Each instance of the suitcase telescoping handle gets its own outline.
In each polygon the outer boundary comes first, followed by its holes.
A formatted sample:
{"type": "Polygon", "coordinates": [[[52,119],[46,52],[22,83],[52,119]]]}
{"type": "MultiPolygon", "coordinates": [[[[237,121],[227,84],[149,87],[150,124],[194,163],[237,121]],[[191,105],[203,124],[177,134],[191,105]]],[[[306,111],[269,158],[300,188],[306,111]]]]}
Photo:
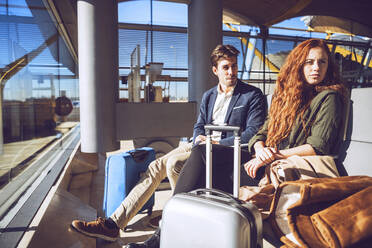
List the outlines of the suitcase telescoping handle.
{"type": "Polygon", "coordinates": [[[238,197],[239,190],[240,184],[240,168],[241,158],[240,135],[240,127],[236,126],[218,125],[205,125],[204,127],[206,135],[206,189],[212,189],[212,155],[211,132],[214,131],[225,131],[223,132],[229,131],[234,133],[234,170],[233,183],[234,181],[233,189],[233,193],[234,197],[238,197]]]}
{"type": "Polygon", "coordinates": [[[209,193],[213,195],[219,196],[230,200],[238,204],[240,204],[242,203],[230,194],[220,190],[216,189],[197,189],[191,192],[194,193],[198,195],[203,195],[201,194],[209,193]]]}

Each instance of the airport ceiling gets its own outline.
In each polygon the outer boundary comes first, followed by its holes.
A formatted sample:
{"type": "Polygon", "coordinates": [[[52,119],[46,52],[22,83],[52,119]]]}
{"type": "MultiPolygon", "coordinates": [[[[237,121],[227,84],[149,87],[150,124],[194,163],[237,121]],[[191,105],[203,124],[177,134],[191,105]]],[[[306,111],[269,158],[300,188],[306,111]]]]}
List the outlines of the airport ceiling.
{"type": "Polygon", "coordinates": [[[316,16],[310,24],[314,30],[336,32],[341,32],[350,33],[358,35],[372,37],[372,4],[370,0],[223,0],[224,16],[232,16],[232,22],[235,16],[236,21],[242,24],[253,25],[267,27],[293,17],[304,16],[316,16]],[[322,18],[317,17],[322,15],[322,18]]]}
{"type": "Polygon", "coordinates": [[[223,0],[224,10],[230,10],[238,16],[242,17],[246,24],[261,26],[269,26],[290,18],[300,16],[314,15],[321,16],[330,16],[342,18],[357,22],[363,24],[372,28],[372,5],[370,0],[223,0]]]}
{"type": "MultiPolygon", "coordinates": [[[[371,0],[222,0],[223,4],[223,19],[225,22],[236,23],[261,27],[269,27],[272,25],[291,18],[301,16],[313,16],[307,19],[307,24],[315,30],[339,33],[340,32],[353,34],[372,38],[372,7],[371,0]]],[[[56,14],[60,16],[61,25],[65,26],[67,35],[70,39],[70,45],[77,53],[77,20],[76,5],[78,0],[50,0],[49,3],[53,3],[56,14]]],[[[192,0],[156,0],[161,1],[175,2],[188,4],[192,0]]],[[[130,0],[117,0],[123,2],[130,0]]],[[[25,0],[29,3],[33,0],[25,0]]]]}
{"type": "MultiPolygon", "coordinates": [[[[313,18],[312,23],[308,24],[316,31],[322,31],[350,33],[358,35],[372,37],[372,5],[371,0],[222,0],[223,6],[224,22],[237,23],[262,27],[269,27],[274,24],[278,23],[287,19],[300,16],[322,16],[322,18],[313,18]],[[324,18],[324,16],[331,17],[330,19],[324,18]]],[[[163,1],[183,3],[189,4],[192,0],[159,0],[163,1]]],[[[124,2],[129,0],[119,0],[119,2],[124,2]]]]}

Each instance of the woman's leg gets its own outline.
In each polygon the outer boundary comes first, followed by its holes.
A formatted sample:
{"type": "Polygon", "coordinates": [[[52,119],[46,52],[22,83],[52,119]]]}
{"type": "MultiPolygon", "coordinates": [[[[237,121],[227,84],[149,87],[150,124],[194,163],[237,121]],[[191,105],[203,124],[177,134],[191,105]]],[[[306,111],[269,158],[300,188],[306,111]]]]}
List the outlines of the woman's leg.
{"type": "MultiPolygon", "coordinates": [[[[206,159],[205,145],[198,145],[193,148],[189,158],[184,165],[183,169],[182,169],[175,189],[174,194],[191,191],[200,188],[205,188],[206,167],[205,163],[206,159]]],[[[213,145],[212,160],[212,188],[219,189],[231,193],[232,193],[233,183],[232,179],[233,169],[233,149],[234,148],[220,145],[213,145]]],[[[249,153],[245,150],[242,150],[241,155],[241,163],[247,162],[250,157],[249,153]]]]}

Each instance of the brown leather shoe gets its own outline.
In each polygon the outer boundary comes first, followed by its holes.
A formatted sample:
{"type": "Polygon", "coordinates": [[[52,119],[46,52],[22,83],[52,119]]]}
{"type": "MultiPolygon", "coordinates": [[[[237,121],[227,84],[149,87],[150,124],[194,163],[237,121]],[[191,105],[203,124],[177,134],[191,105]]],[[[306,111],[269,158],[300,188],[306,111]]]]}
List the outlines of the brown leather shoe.
{"type": "Polygon", "coordinates": [[[116,241],[119,236],[119,228],[115,227],[114,228],[110,228],[105,225],[105,219],[99,217],[96,221],[87,222],[79,220],[74,220],[71,225],[78,231],[84,234],[92,237],[96,237],[109,241],[113,242],[116,241]]]}

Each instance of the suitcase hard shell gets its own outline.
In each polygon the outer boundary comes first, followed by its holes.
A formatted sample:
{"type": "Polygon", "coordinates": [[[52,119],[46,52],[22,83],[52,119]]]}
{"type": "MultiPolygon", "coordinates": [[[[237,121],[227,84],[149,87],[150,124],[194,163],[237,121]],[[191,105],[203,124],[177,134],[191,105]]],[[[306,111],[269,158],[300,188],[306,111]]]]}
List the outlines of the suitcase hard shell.
{"type": "Polygon", "coordinates": [[[210,138],[209,131],[213,130],[222,131],[234,131],[235,138],[234,147],[234,195],[238,195],[238,189],[240,185],[240,179],[238,171],[240,172],[240,138],[239,127],[220,126],[216,127],[208,125],[206,126],[207,140],[206,148],[207,172],[206,189],[200,189],[187,193],[178,194],[172,197],[164,207],[161,225],[160,248],[187,248],[191,247],[196,248],[223,248],[262,247],[262,220],[261,215],[256,206],[250,203],[245,203],[228,193],[210,188],[212,184],[211,169],[211,153],[212,147],[210,143],[210,138]]]}
{"type": "Polygon", "coordinates": [[[242,203],[234,198],[229,194],[215,190],[211,192],[207,189],[202,189],[188,193],[178,194],[172,197],[163,210],[161,229],[161,235],[160,248],[176,248],[231,248],[262,247],[262,223],[260,214],[255,206],[249,203],[242,203]]]}
{"type": "MultiPolygon", "coordinates": [[[[112,214],[133,188],[138,183],[141,174],[147,170],[148,166],[155,158],[155,152],[153,148],[147,147],[143,147],[126,152],[109,156],[106,160],[105,169],[105,180],[104,193],[103,210],[107,218],[112,215],[112,214]]],[[[146,204],[142,207],[141,211],[148,210],[148,214],[151,215],[154,202],[154,196],[153,194],[146,204]]]]}

